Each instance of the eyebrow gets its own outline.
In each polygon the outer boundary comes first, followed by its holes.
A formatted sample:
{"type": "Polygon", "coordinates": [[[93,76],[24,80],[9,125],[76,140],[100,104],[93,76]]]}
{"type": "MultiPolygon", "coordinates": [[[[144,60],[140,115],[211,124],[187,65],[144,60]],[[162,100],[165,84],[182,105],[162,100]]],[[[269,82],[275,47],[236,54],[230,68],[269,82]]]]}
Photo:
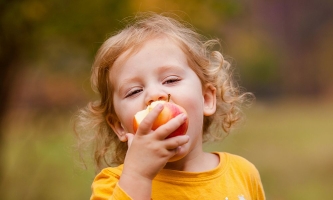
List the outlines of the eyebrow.
{"type": "Polygon", "coordinates": [[[177,65],[164,65],[160,67],[158,67],[157,72],[159,73],[171,70],[184,71],[183,67],[181,67],[177,65]]]}
{"type": "Polygon", "coordinates": [[[132,82],[138,81],[140,79],[136,77],[131,77],[133,78],[126,78],[122,80],[119,83],[115,89],[121,92],[125,86],[132,82]]]}

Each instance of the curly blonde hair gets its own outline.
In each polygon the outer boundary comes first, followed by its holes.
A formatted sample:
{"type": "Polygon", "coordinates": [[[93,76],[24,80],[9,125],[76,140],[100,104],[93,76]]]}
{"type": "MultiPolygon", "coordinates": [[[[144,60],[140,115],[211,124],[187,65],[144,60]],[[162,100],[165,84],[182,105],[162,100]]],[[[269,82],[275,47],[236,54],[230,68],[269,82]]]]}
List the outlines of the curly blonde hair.
{"type": "Polygon", "coordinates": [[[121,142],[106,121],[106,116],[111,113],[111,120],[117,120],[113,104],[113,87],[109,78],[109,71],[118,57],[128,49],[133,53],[139,50],[142,45],[147,41],[151,39],[162,35],[167,37],[176,43],[184,52],[187,56],[189,65],[199,78],[202,84],[210,83],[214,85],[217,91],[217,106],[216,113],[211,116],[204,117],[203,134],[204,141],[215,141],[223,138],[229,133],[236,123],[242,119],[241,106],[250,99],[252,93],[247,93],[241,92],[240,88],[233,79],[231,64],[227,62],[219,51],[213,50],[214,47],[220,45],[218,40],[208,40],[194,30],[192,26],[186,23],[164,14],[146,13],[136,17],[124,29],[110,37],[102,44],[96,55],[92,68],[91,82],[93,90],[99,95],[100,100],[92,102],[78,112],[75,128],[76,132],[79,139],[78,146],[82,149],[86,148],[87,144],[91,144],[94,152],[94,161],[98,170],[108,166],[117,165],[123,163],[127,149],[127,142],[121,142]]]}

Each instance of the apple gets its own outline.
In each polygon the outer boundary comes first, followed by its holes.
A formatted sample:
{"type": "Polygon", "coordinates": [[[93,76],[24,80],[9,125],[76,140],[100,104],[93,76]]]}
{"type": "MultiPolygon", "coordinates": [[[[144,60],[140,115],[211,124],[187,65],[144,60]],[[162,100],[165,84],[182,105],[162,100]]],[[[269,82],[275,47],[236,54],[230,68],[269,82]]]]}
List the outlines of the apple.
{"type": "MultiPolygon", "coordinates": [[[[155,130],[160,126],[166,123],[173,118],[180,114],[185,113],[186,115],[186,113],[185,109],[178,105],[167,101],[155,101],[148,105],[146,109],[138,112],[135,114],[133,122],[133,126],[134,132],[136,132],[138,128],[138,127],[142,121],[146,116],[155,106],[159,104],[163,104],[164,108],[158,116],[152,126],[152,130],[155,130]]],[[[166,138],[174,137],[180,135],[185,135],[188,127],[188,118],[187,120],[168,136],[166,138]]]]}

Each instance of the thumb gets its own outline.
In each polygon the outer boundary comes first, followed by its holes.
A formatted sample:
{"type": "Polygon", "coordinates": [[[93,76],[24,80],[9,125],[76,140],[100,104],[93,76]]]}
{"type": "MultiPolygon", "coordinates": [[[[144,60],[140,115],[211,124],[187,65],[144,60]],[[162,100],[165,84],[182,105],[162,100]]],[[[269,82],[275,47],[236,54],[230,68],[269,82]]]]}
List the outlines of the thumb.
{"type": "Polygon", "coordinates": [[[134,134],[130,133],[128,133],[126,134],[128,145],[128,149],[130,147],[134,138],[134,134]]]}

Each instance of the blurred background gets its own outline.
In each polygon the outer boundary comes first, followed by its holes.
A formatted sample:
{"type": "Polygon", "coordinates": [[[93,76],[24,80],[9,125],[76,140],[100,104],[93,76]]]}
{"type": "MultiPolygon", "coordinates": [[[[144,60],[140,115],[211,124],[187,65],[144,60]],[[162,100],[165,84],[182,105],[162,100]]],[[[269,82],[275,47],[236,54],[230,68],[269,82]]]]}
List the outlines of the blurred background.
{"type": "Polygon", "coordinates": [[[1,199],[11,200],[50,199],[88,199],[91,193],[90,186],[94,176],[94,170],[88,163],[88,169],[83,169],[77,159],[77,153],[72,148],[75,143],[72,119],[78,109],[86,105],[88,101],[96,99],[90,88],[89,77],[90,69],[97,49],[108,36],[123,27],[122,19],[142,11],[171,12],[197,27],[198,31],[209,38],[220,38],[224,55],[236,68],[240,83],[245,89],[256,94],[256,100],[250,109],[245,110],[247,121],[222,142],[206,144],[205,151],[226,151],[243,156],[255,164],[260,171],[267,198],[272,200],[299,199],[333,199],[333,120],[333,0],[273,0],[269,1],[259,0],[248,1],[242,0],[194,0],[190,1],[162,0],[86,0],[76,1],[54,0],[1,0],[0,5],[0,146],[0,185],[1,199]]]}

